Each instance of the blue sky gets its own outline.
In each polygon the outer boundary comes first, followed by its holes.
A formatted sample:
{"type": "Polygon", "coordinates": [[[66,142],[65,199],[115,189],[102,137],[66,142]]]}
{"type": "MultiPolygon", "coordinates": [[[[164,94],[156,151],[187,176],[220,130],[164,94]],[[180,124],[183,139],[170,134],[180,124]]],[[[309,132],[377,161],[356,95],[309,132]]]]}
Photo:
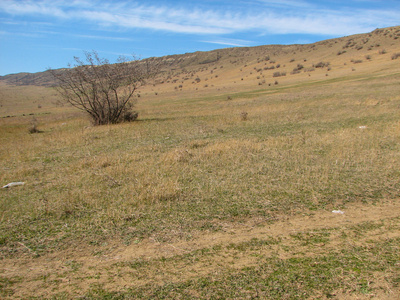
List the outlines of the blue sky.
{"type": "Polygon", "coordinates": [[[276,44],[310,43],[325,39],[372,31],[377,28],[400,25],[400,0],[349,0],[345,1],[283,0],[215,0],[156,0],[142,1],[60,0],[0,0],[0,75],[22,72],[37,72],[52,68],[64,67],[73,60],[74,56],[83,56],[83,51],[96,50],[100,55],[113,61],[120,55],[129,56],[133,54],[140,58],[209,50],[228,47],[276,44]]]}

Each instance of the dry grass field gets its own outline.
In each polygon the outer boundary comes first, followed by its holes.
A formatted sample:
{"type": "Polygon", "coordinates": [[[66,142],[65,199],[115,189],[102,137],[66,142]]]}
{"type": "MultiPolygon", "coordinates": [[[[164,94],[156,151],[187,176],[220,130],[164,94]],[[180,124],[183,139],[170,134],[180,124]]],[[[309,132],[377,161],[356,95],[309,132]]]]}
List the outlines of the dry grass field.
{"type": "Polygon", "coordinates": [[[132,123],[93,127],[83,114],[70,107],[57,105],[58,97],[53,89],[43,86],[29,86],[0,81],[0,184],[23,181],[25,185],[0,190],[0,299],[365,299],[400,299],[400,58],[392,59],[400,50],[400,26],[371,33],[305,45],[229,49],[191,55],[162,58],[171,65],[153,82],[140,90],[137,107],[140,119],[132,123]],[[28,133],[33,123],[37,125],[38,133],[28,133]],[[278,70],[286,76],[273,77],[278,70]]]}

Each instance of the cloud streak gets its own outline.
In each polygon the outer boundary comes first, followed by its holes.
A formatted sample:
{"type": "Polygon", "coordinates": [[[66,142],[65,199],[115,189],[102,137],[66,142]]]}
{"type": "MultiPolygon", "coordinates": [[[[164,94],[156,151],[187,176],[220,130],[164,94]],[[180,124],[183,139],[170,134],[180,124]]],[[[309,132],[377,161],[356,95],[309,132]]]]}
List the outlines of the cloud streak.
{"type": "Polygon", "coordinates": [[[224,45],[228,46],[241,47],[246,47],[251,45],[255,42],[245,40],[237,39],[218,39],[214,40],[204,40],[200,42],[206,43],[224,45]]]}
{"type": "Polygon", "coordinates": [[[378,26],[384,27],[396,24],[400,18],[399,13],[395,10],[368,10],[356,9],[349,12],[338,10],[320,9],[305,0],[301,1],[283,0],[285,1],[265,0],[242,1],[242,5],[246,3],[249,8],[245,10],[238,10],[224,11],[216,9],[173,7],[146,5],[141,5],[137,2],[124,2],[106,3],[98,1],[73,1],[57,0],[45,1],[9,0],[0,2],[0,10],[11,15],[39,15],[58,19],[77,20],[106,27],[116,27],[124,29],[146,29],[186,34],[213,35],[223,35],[249,31],[257,32],[261,34],[287,34],[292,33],[331,35],[345,35],[357,32],[366,32],[378,26]],[[284,5],[285,9],[281,9],[284,5]]]}

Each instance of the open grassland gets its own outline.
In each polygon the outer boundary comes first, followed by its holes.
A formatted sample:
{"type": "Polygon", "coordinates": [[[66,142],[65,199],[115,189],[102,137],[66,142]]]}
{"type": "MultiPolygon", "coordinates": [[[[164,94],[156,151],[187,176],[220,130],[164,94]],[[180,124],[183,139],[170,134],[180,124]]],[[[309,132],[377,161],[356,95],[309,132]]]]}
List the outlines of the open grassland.
{"type": "Polygon", "coordinates": [[[247,298],[256,297],[277,299],[288,298],[399,297],[400,155],[400,74],[380,76],[364,76],[277,87],[238,94],[184,98],[178,100],[157,98],[139,102],[140,120],[130,124],[93,127],[83,118],[73,113],[60,114],[57,107],[52,114],[37,115],[39,134],[28,134],[29,116],[1,119],[1,165],[0,182],[25,181],[24,186],[1,190],[0,243],[1,254],[0,283],[2,297],[51,297],[65,299],[84,294],[88,298],[247,298]],[[332,215],[334,208],[345,211],[345,215],[332,215]]]}
{"type": "MultiPolygon", "coordinates": [[[[84,116],[72,108],[57,106],[58,98],[52,89],[43,87],[15,86],[0,82],[0,184],[23,181],[26,185],[0,190],[0,298],[33,299],[151,299],[330,299],[400,299],[400,63],[391,56],[400,52],[398,41],[400,29],[395,27],[373,33],[300,46],[244,48],[166,58],[172,67],[149,85],[138,91],[139,121],[127,124],[93,127],[84,116]],[[277,78],[272,76],[277,69],[288,74],[277,78]],[[34,123],[39,132],[32,134],[28,131],[34,123]],[[342,210],[345,214],[333,214],[332,210],[342,210]],[[317,68],[318,61],[330,64],[317,68]],[[174,69],[177,60],[182,68],[174,69]]],[[[46,81],[43,73],[38,80],[46,81]]]]}

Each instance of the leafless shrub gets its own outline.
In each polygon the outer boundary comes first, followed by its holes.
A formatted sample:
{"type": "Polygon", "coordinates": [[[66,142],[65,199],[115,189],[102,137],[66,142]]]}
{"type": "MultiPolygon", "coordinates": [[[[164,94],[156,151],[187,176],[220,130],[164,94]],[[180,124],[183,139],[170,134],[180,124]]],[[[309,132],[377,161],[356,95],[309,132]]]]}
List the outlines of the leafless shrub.
{"type": "Polygon", "coordinates": [[[132,112],[135,92],[139,86],[143,85],[147,79],[153,76],[158,72],[158,68],[152,60],[140,61],[135,60],[131,62],[121,56],[116,64],[112,64],[106,59],[100,58],[96,51],[85,52],[85,62],[78,57],[74,57],[75,64],[67,69],[61,70],[50,70],[57,82],[57,89],[64,101],[79,109],[88,113],[95,125],[112,124],[119,123],[128,120],[134,120],[136,113],[132,112]]]}
{"type": "Polygon", "coordinates": [[[241,112],[240,116],[242,121],[247,121],[248,119],[248,113],[244,111],[245,112],[241,112]]]}

